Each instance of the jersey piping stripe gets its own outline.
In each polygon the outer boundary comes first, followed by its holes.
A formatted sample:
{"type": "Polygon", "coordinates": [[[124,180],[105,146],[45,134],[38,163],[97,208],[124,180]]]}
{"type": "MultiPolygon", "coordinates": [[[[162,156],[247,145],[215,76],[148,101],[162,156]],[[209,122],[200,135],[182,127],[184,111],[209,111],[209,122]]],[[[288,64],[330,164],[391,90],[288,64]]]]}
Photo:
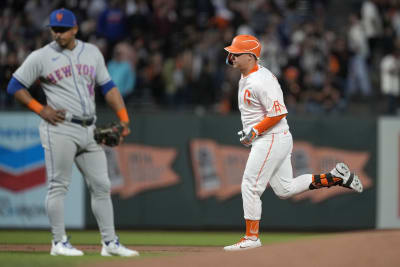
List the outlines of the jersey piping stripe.
{"type": "MultiPolygon", "coordinates": [[[[79,63],[79,58],[84,49],[85,45],[82,41],[82,46],[82,47],[79,53],[78,52],[78,57],[77,58],[79,63]]],[[[78,44],[81,43],[81,42],[78,42],[78,44]]]]}
{"type": "Polygon", "coordinates": [[[79,89],[77,85],[74,69],[71,59],[67,56],[69,55],[62,54],[65,55],[67,57],[70,63],[70,64],[72,70],[72,74],[74,82],[75,88],[77,92],[80,99],[81,104],[83,112],[83,114],[86,116],[87,115],[86,110],[86,106],[79,91],[79,89]]]}
{"type": "Polygon", "coordinates": [[[255,189],[258,183],[259,179],[259,178],[261,174],[261,172],[263,169],[266,163],[268,158],[269,158],[271,152],[272,146],[274,142],[274,134],[272,134],[272,140],[270,145],[268,151],[267,155],[258,173],[255,185],[254,186],[255,189]]]}
{"type": "Polygon", "coordinates": [[[52,169],[48,170],[48,175],[50,179],[49,182],[49,186],[50,184],[49,191],[51,188],[51,183],[54,178],[54,160],[52,148],[50,140],[50,135],[49,126],[47,123],[47,130],[48,148],[50,156],[51,168],[52,169]]]}

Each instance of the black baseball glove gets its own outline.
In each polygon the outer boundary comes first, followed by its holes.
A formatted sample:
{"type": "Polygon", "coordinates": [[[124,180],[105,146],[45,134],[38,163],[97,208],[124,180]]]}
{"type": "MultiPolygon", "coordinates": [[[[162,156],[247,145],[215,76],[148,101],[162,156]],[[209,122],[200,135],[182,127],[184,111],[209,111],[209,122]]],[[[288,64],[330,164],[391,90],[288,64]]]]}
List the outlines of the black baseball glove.
{"type": "Polygon", "coordinates": [[[96,127],[94,131],[94,138],[98,144],[103,144],[111,147],[119,145],[121,136],[124,128],[120,123],[116,123],[114,122],[108,125],[96,127]]]}

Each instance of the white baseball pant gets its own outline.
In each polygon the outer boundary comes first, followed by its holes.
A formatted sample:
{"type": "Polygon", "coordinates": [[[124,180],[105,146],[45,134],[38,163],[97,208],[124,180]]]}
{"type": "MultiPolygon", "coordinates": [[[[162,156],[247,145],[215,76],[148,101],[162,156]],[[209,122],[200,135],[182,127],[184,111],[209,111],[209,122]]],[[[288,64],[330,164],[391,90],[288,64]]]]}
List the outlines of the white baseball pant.
{"type": "Polygon", "coordinates": [[[275,194],[280,198],[285,199],[305,191],[309,189],[309,186],[312,181],[312,174],[305,174],[293,179],[293,173],[291,161],[291,156],[293,145],[293,140],[290,131],[286,130],[280,133],[264,135],[260,136],[253,142],[244,173],[241,186],[244,214],[244,218],[248,220],[260,220],[262,211],[262,206],[261,197],[269,182],[275,194]]]}

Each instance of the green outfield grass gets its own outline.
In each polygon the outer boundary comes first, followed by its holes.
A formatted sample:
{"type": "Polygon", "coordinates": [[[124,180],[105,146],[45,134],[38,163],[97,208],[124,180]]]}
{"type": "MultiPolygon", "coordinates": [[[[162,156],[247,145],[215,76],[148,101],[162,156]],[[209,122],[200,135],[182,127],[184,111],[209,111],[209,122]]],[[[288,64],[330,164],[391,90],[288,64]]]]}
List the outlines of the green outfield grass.
{"type": "MultiPolygon", "coordinates": [[[[149,246],[153,245],[162,246],[223,246],[237,242],[243,233],[227,232],[192,232],[170,231],[118,231],[121,243],[127,246],[149,246]]],[[[56,257],[50,256],[48,251],[44,252],[0,252],[0,266],[9,267],[33,266],[44,267],[68,267],[77,266],[86,262],[101,261],[127,260],[115,257],[106,258],[99,255],[99,252],[91,252],[87,253],[82,257],[56,257]]],[[[51,236],[48,231],[35,231],[29,230],[25,231],[19,230],[0,230],[0,244],[26,244],[34,246],[36,244],[50,244],[51,236]]],[[[304,233],[263,233],[260,237],[264,245],[277,242],[284,242],[299,239],[315,237],[322,234],[304,233]]],[[[71,237],[71,243],[74,245],[100,245],[100,237],[98,231],[69,231],[68,233],[71,237]]],[[[164,253],[148,252],[141,254],[140,258],[145,257],[156,257],[170,254],[172,253],[164,253]]]]}

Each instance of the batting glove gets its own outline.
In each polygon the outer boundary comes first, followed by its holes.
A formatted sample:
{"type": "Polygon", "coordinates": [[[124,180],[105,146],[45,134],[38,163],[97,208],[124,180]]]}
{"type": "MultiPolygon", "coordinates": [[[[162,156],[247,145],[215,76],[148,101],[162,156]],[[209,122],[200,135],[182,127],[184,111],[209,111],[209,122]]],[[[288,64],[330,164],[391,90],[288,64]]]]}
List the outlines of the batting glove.
{"type": "Polygon", "coordinates": [[[238,134],[240,137],[240,141],[244,146],[249,147],[250,147],[252,143],[256,138],[258,135],[257,129],[251,128],[249,132],[246,134],[244,131],[244,130],[238,132],[238,134]]]}

